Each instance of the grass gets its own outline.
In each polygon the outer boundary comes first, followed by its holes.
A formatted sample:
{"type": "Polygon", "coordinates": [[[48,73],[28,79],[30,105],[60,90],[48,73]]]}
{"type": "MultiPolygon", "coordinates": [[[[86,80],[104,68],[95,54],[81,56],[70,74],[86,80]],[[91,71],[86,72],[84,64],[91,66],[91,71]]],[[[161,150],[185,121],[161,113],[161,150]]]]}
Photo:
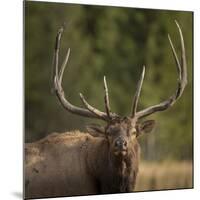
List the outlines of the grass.
{"type": "Polygon", "coordinates": [[[188,161],[180,161],[182,162],[174,161],[166,161],[164,162],[141,162],[140,164],[135,191],[144,191],[155,190],[172,189],[191,188],[193,187],[192,166],[192,162],[188,161]]]}

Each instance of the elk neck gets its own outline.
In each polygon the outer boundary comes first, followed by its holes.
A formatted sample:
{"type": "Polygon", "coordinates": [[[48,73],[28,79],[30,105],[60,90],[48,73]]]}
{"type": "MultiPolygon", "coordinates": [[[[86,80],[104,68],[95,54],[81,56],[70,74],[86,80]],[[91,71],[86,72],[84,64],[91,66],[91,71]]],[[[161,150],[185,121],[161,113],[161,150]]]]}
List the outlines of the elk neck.
{"type": "Polygon", "coordinates": [[[88,153],[87,160],[89,168],[91,175],[98,181],[98,185],[102,187],[100,189],[102,193],[109,193],[112,191],[113,193],[120,192],[125,192],[130,191],[130,187],[134,187],[136,176],[138,171],[139,153],[139,144],[135,140],[126,156],[118,156],[116,157],[113,153],[109,151],[109,142],[104,139],[97,139],[97,143],[94,148],[93,144],[89,149],[88,147],[88,153]]]}

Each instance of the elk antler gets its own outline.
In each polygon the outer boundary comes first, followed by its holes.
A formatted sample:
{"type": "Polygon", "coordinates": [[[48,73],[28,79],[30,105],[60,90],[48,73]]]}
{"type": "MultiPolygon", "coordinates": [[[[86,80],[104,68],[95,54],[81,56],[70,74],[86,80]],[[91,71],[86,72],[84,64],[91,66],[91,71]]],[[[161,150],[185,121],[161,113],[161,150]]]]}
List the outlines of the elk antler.
{"type": "Polygon", "coordinates": [[[132,110],[131,115],[132,118],[135,117],[136,113],[137,109],[136,111],[137,107],[139,98],[143,82],[145,73],[145,66],[143,66],[143,70],[139,81],[138,80],[138,84],[137,87],[136,92],[133,98],[132,110]]]}
{"type": "Polygon", "coordinates": [[[57,96],[59,100],[65,109],[74,114],[77,114],[85,117],[101,119],[106,121],[110,121],[111,119],[119,117],[117,114],[113,113],[110,112],[108,96],[107,85],[105,79],[104,80],[105,95],[106,113],[102,112],[88,104],[82,94],[80,94],[80,97],[86,109],[82,108],[80,108],[71,104],[65,97],[65,95],[64,91],[62,87],[62,82],[63,74],[67,64],[70,53],[70,49],[68,49],[66,56],[62,65],[61,66],[60,72],[58,74],[59,57],[60,43],[63,31],[64,31],[64,27],[61,27],[58,31],[56,38],[55,48],[54,55],[54,63],[53,61],[54,69],[53,75],[54,77],[54,88],[57,96]]]}
{"type": "Polygon", "coordinates": [[[187,83],[187,67],[185,50],[184,41],[182,31],[179,25],[175,19],[175,22],[178,28],[180,36],[181,44],[181,63],[180,63],[176,52],[173,44],[169,35],[168,36],[169,42],[172,50],[173,56],[175,60],[177,67],[179,75],[178,81],[178,85],[175,93],[166,100],[163,102],[162,102],[159,104],[149,107],[136,113],[137,105],[141,89],[144,76],[145,69],[143,67],[143,71],[140,79],[138,85],[135,96],[134,95],[132,113],[131,117],[137,116],[135,117],[140,118],[141,118],[152,114],[156,112],[163,111],[167,109],[175,103],[177,99],[181,96],[187,83]]]}
{"type": "MultiPolygon", "coordinates": [[[[62,86],[62,82],[63,74],[67,64],[70,52],[70,49],[68,49],[67,54],[62,65],[59,74],[58,71],[59,55],[60,43],[62,34],[65,28],[61,27],[57,34],[55,46],[54,59],[54,88],[56,92],[58,98],[61,103],[65,109],[72,113],[87,117],[101,119],[108,122],[112,120],[120,117],[116,114],[111,112],[110,109],[108,90],[105,75],[104,78],[104,84],[105,98],[104,96],[106,113],[100,111],[92,106],[85,100],[84,96],[80,92],[80,97],[82,102],[86,109],[72,105],[66,98],[62,86]]],[[[182,31],[176,20],[175,22],[179,31],[181,42],[181,64],[178,58],[176,51],[169,35],[168,36],[169,41],[172,51],[177,67],[179,75],[178,81],[178,85],[175,93],[166,100],[158,104],[147,108],[138,112],[137,111],[137,107],[140,94],[145,73],[145,65],[143,68],[141,76],[137,86],[136,92],[133,99],[132,109],[131,116],[132,118],[136,117],[137,119],[147,116],[156,112],[163,111],[167,109],[175,103],[177,99],[181,96],[187,83],[187,67],[184,42],[182,31]]]]}
{"type": "Polygon", "coordinates": [[[107,115],[110,119],[112,119],[111,114],[109,100],[108,89],[105,75],[104,77],[104,84],[105,98],[104,96],[105,103],[105,107],[107,115]]]}

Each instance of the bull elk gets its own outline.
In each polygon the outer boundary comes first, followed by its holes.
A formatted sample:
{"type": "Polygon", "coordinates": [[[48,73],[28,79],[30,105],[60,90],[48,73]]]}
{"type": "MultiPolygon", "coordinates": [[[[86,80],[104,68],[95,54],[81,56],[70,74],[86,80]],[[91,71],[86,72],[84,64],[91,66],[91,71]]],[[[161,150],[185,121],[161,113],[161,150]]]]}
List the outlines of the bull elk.
{"type": "Polygon", "coordinates": [[[60,70],[58,65],[60,44],[64,27],[60,28],[57,34],[55,45],[54,60],[54,89],[59,101],[66,110],[72,113],[85,117],[98,119],[107,122],[104,127],[93,125],[87,127],[87,133],[75,131],[58,134],[54,133],[34,143],[27,143],[25,147],[26,168],[25,169],[25,194],[26,198],[65,196],[99,194],[113,193],[132,192],[136,183],[136,179],[138,171],[140,155],[140,146],[138,142],[138,137],[143,133],[147,133],[151,131],[155,124],[154,120],[141,121],[141,119],[157,112],[166,110],[173,105],[182,94],[187,83],[186,59],[183,35],[179,24],[175,21],[177,27],[179,32],[181,45],[181,58],[179,59],[173,44],[169,35],[168,36],[169,41],[178,72],[178,83],[175,93],[166,100],[160,103],[137,112],[137,107],[140,94],[145,73],[145,66],[143,68],[136,90],[133,100],[130,116],[122,117],[111,111],[109,101],[109,96],[106,78],[104,76],[105,106],[105,112],[100,111],[88,103],[81,93],[80,98],[83,104],[84,108],[78,107],[72,104],[66,99],[62,84],[63,74],[69,58],[70,48],[68,51],[60,70]]]}

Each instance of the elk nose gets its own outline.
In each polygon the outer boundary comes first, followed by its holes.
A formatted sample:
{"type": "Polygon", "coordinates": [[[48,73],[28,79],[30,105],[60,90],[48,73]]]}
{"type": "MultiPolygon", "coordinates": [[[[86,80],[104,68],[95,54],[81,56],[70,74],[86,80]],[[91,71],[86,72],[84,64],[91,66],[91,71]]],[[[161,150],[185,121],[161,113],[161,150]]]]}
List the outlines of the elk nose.
{"type": "Polygon", "coordinates": [[[115,145],[115,147],[122,148],[127,146],[127,144],[126,140],[121,139],[117,139],[119,140],[116,140],[115,145]]]}

